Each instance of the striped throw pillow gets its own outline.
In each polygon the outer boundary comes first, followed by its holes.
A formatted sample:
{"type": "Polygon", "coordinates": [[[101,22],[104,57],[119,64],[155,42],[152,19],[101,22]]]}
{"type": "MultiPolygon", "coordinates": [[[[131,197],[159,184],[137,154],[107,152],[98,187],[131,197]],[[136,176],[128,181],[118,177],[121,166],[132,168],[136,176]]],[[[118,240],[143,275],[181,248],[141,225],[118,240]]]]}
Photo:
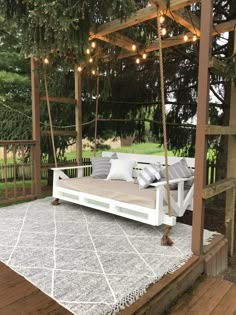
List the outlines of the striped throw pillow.
{"type": "MultiPolygon", "coordinates": [[[[169,180],[181,178],[187,178],[192,176],[193,175],[192,170],[188,167],[187,162],[185,158],[184,158],[179,161],[169,166],[168,167],[169,180]]],[[[177,184],[172,184],[170,185],[171,189],[175,189],[177,188],[177,184]]],[[[165,170],[161,171],[161,175],[164,179],[165,177],[165,170]]]]}
{"type": "Polygon", "coordinates": [[[150,164],[142,170],[139,174],[137,178],[137,183],[138,181],[139,188],[143,189],[146,188],[152,183],[157,180],[160,180],[161,178],[160,174],[161,166],[160,164],[150,164]]]}
{"type": "Polygon", "coordinates": [[[99,178],[104,179],[107,177],[110,171],[111,165],[110,160],[113,159],[117,159],[117,155],[115,154],[114,154],[110,157],[95,157],[91,159],[92,165],[92,172],[91,176],[95,178],[99,178]]]}

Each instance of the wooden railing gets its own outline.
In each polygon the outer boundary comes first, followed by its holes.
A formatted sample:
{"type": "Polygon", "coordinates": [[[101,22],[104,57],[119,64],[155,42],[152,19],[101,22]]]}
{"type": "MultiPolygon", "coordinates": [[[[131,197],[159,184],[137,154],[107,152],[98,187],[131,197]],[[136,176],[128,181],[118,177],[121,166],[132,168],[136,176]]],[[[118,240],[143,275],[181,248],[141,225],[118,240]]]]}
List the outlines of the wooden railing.
{"type": "Polygon", "coordinates": [[[34,153],[35,141],[27,140],[20,140],[18,141],[0,141],[0,156],[1,160],[0,175],[0,204],[3,203],[12,202],[23,199],[31,198],[35,198],[35,185],[33,169],[34,165],[34,153]]]}

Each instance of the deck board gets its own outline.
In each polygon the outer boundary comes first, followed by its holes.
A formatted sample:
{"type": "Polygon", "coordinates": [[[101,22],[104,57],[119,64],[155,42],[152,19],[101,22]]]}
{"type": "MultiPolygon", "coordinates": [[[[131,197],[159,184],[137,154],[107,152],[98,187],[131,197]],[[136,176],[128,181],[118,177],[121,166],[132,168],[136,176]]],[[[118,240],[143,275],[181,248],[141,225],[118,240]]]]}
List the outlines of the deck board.
{"type": "Polygon", "coordinates": [[[177,302],[170,310],[168,314],[171,315],[203,315],[233,315],[236,310],[236,285],[230,282],[218,277],[207,276],[190,292],[188,292],[181,297],[177,302]]]}
{"type": "Polygon", "coordinates": [[[60,315],[71,315],[72,313],[67,310],[60,305],[55,301],[41,291],[24,278],[8,267],[1,262],[0,263],[0,315],[51,315],[55,314],[60,315]]]}

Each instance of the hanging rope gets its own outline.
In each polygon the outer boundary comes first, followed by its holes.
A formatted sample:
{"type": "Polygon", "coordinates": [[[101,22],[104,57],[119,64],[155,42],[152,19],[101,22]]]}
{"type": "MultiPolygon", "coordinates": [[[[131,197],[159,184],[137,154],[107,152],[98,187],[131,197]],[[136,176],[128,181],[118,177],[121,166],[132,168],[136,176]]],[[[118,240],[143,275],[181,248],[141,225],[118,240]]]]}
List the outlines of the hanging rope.
{"type": "MultiPolygon", "coordinates": [[[[160,16],[161,16],[159,7],[157,5],[157,29],[159,45],[159,55],[160,71],[160,75],[161,97],[162,120],[163,130],[164,144],[165,168],[165,173],[167,185],[167,199],[168,211],[168,215],[171,216],[171,212],[170,191],[169,181],[168,164],[168,156],[167,139],[166,122],[165,103],[165,99],[164,80],[163,61],[162,46],[161,29],[160,16]]],[[[173,245],[173,241],[169,238],[169,234],[172,227],[167,225],[165,231],[162,236],[161,245],[166,246],[171,246],[173,245]]]]}
{"type": "MultiPolygon", "coordinates": [[[[58,167],[56,155],[55,143],[54,139],[53,128],[52,120],[50,106],[49,96],[48,91],[48,87],[47,80],[46,69],[44,65],[44,83],[45,87],[46,99],[48,114],[49,118],[50,132],[52,145],[53,151],[54,161],[55,167],[58,167]]],[[[57,205],[59,204],[59,200],[57,197],[55,200],[50,203],[53,205],[57,205]]]]}
{"type": "Polygon", "coordinates": [[[97,142],[97,131],[98,117],[98,113],[99,97],[99,69],[97,68],[96,85],[96,105],[95,116],[94,123],[95,121],[94,138],[94,157],[96,156],[97,142]]]}

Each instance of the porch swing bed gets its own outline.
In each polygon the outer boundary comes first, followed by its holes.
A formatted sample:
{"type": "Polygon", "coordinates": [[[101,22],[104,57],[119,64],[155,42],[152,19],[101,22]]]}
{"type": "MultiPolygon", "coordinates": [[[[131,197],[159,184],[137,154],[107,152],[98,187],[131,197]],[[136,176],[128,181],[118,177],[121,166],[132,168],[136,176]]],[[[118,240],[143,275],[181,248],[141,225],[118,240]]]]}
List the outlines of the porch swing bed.
{"type": "MultiPolygon", "coordinates": [[[[167,182],[163,179],[160,181],[152,183],[145,189],[140,189],[138,184],[136,183],[138,175],[150,164],[158,164],[164,166],[165,161],[163,156],[153,156],[140,154],[116,153],[118,159],[131,161],[135,161],[132,172],[132,176],[135,182],[129,182],[121,180],[110,180],[95,178],[91,176],[84,176],[89,173],[84,169],[89,168],[92,170],[92,165],[84,166],[62,167],[53,168],[53,197],[58,199],[67,201],[123,217],[155,226],[164,224],[172,226],[176,224],[176,217],[182,217],[186,209],[192,210],[194,184],[193,186],[193,176],[189,177],[181,177],[169,180],[170,185],[175,185],[175,190],[171,190],[170,199],[171,197],[171,215],[168,214],[167,197],[167,182]],[[71,178],[68,175],[72,169],[76,170],[76,177],[71,178]],[[186,183],[192,183],[191,187],[186,188],[186,183]]],[[[169,167],[179,164],[183,159],[179,157],[169,157],[168,161],[169,167]]],[[[186,158],[185,161],[193,175],[194,165],[194,158],[186,158]]],[[[102,157],[112,158],[112,152],[103,152],[102,157]]]]}

